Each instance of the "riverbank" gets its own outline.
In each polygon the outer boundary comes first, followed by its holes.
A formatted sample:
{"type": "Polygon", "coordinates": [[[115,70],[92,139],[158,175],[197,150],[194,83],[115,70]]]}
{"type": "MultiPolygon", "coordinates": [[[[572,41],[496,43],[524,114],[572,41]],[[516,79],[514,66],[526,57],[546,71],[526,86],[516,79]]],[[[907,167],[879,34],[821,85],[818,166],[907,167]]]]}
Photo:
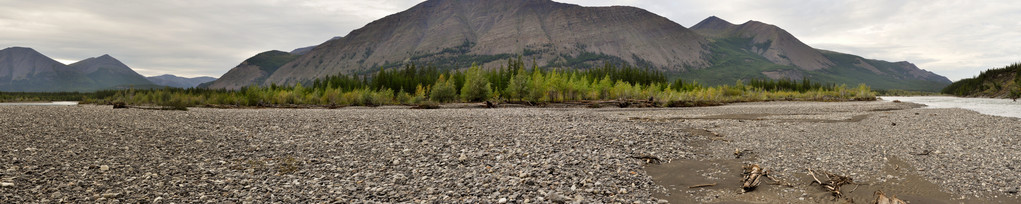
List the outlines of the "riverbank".
{"type": "MultiPolygon", "coordinates": [[[[131,202],[190,202],[213,201],[347,202],[364,201],[399,202],[437,201],[442,202],[558,201],[603,202],[656,202],[673,195],[688,194],[687,198],[710,202],[755,202],[757,198],[780,202],[808,202],[826,197],[812,195],[826,192],[802,179],[805,167],[847,175],[859,182],[880,185],[900,180],[884,168],[911,165],[919,179],[932,184],[949,199],[1016,201],[1017,168],[1021,168],[1021,140],[1017,135],[1021,127],[1017,119],[982,115],[962,109],[913,109],[916,104],[881,102],[783,102],[745,103],[714,107],[625,109],[617,108],[529,108],[416,110],[400,108],[288,109],[221,109],[193,108],[188,111],[166,111],[135,109],[112,109],[108,106],[0,107],[0,163],[0,200],[16,202],[39,201],[88,202],[116,200],[131,202]],[[663,184],[653,168],[698,161],[716,161],[731,166],[746,163],[757,163],[796,187],[764,186],[762,190],[736,195],[731,188],[698,188],[693,192],[663,184]],[[743,160],[732,160],[734,149],[749,150],[743,160]],[[659,167],[647,163],[651,155],[666,163],[659,167]],[[929,155],[914,155],[929,150],[929,155]]],[[[730,173],[692,175],[732,180],[737,170],[720,168],[730,173]]],[[[889,194],[902,195],[900,191],[881,189],[889,194]]]]}

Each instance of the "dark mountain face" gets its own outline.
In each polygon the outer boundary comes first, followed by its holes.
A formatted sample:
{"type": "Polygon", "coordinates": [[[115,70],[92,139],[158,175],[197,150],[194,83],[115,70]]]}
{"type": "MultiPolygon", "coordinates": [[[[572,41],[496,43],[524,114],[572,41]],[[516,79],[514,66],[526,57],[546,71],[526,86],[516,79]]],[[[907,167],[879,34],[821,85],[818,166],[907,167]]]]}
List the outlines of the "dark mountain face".
{"type": "Polygon", "coordinates": [[[101,89],[117,87],[144,86],[150,86],[154,84],[118,60],[108,55],[104,55],[99,57],[90,58],[68,65],[95,81],[93,86],[101,89]]]}
{"type": "Polygon", "coordinates": [[[179,88],[193,88],[203,83],[211,82],[217,79],[213,77],[200,77],[188,78],[167,74],[165,75],[147,77],[145,78],[153,83],[158,86],[174,87],[179,88]]]}
{"type": "Polygon", "coordinates": [[[710,84],[728,84],[740,79],[770,78],[775,79],[799,79],[807,77],[817,82],[854,84],[865,83],[879,89],[936,90],[950,82],[946,78],[917,68],[913,65],[875,60],[812,48],[777,26],[755,21],[736,25],[717,17],[710,17],[689,29],[655,14],[634,7],[586,7],[543,0],[429,0],[402,12],[379,19],[345,36],[331,40],[312,48],[295,50],[300,55],[278,67],[247,66],[243,63],[223,76],[209,87],[235,89],[248,85],[293,84],[336,74],[359,75],[370,74],[381,69],[397,68],[409,63],[434,65],[442,69],[461,69],[476,63],[488,68],[498,67],[509,58],[521,57],[542,67],[550,67],[583,69],[604,63],[627,64],[661,70],[671,76],[695,80],[710,84]]]}
{"type": "Polygon", "coordinates": [[[64,91],[82,91],[88,89],[94,82],[79,71],[58,62],[30,48],[16,47],[12,47],[6,49],[0,50],[0,91],[13,92],[41,92],[64,91]]]}

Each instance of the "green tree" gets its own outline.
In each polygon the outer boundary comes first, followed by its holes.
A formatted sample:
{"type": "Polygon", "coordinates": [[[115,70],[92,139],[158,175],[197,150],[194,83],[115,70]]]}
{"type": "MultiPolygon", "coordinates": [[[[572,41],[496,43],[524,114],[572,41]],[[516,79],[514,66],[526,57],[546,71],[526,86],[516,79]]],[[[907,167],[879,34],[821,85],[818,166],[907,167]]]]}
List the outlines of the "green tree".
{"type": "Polygon", "coordinates": [[[492,94],[491,88],[491,84],[481,69],[477,65],[474,65],[467,71],[466,75],[465,82],[461,90],[461,95],[465,101],[482,101],[486,100],[490,98],[492,94]]]}
{"type": "Polygon", "coordinates": [[[457,96],[456,88],[454,86],[452,80],[447,80],[444,75],[440,75],[435,84],[431,88],[429,96],[431,100],[439,102],[449,102],[455,100],[457,96]]]}

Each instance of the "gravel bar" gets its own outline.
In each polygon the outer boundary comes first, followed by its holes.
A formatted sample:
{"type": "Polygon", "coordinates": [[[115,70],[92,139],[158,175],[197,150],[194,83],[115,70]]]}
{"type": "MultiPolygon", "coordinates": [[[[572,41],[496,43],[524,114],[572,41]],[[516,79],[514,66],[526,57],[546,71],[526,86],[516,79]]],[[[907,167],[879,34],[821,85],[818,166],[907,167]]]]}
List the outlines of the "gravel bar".
{"type": "Polygon", "coordinates": [[[735,149],[747,149],[757,154],[756,161],[782,175],[798,173],[807,166],[855,176],[855,180],[878,181],[886,178],[877,174],[885,156],[895,156],[920,169],[920,174],[956,196],[1017,196],[1021,163],[1021,123],[1018,119],[982,115],[962,109],[915,109],[915,104],[883,102],[816,103],[812,102],[739,103],[720,107],[635,109],[603,108],[532,108],[415,110],[399,107],[325,109],[218,109],[196,108],[186,111],[123,109],[89,105],[58,107],[24,106],[0,106],[0,203],[53,202],[119,202],[188,203],[196,202],[383,203],[411,202],[416,203],[547,203],[648,203],[665,202],[652,194],[662,190],[643,169],[651,157],[664,161],[730,158],[735,149]],[[913,154],[925,151],[931,152],[923,157],[913,154]]]}

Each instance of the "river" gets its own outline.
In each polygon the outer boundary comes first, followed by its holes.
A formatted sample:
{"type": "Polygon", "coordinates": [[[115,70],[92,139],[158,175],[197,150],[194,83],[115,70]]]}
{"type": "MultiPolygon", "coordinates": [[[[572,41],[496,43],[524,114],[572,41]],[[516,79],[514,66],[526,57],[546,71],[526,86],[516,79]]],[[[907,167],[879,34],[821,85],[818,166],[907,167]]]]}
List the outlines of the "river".
{"type": "Polygon", "coordinates": [[[69,106],[78,105],[79,102],[75,101],[56,101],[54,102],[26,102],[4,103],[0,103],[0,106],[69,106]]]}
{"type": "Polygon", "coordinates": [[[1009,117],[1021,118],[1021,102],[1016,102],[1010,99],[975,98],[948,97],[946,96],[921,96],[905,97],[883,96],[882,99],[889,101],[897,100],[905,102],[909,102],[927,105],[927,108],[959,108],[971,110],[984,114],[991,115],[1009,117]]]}

